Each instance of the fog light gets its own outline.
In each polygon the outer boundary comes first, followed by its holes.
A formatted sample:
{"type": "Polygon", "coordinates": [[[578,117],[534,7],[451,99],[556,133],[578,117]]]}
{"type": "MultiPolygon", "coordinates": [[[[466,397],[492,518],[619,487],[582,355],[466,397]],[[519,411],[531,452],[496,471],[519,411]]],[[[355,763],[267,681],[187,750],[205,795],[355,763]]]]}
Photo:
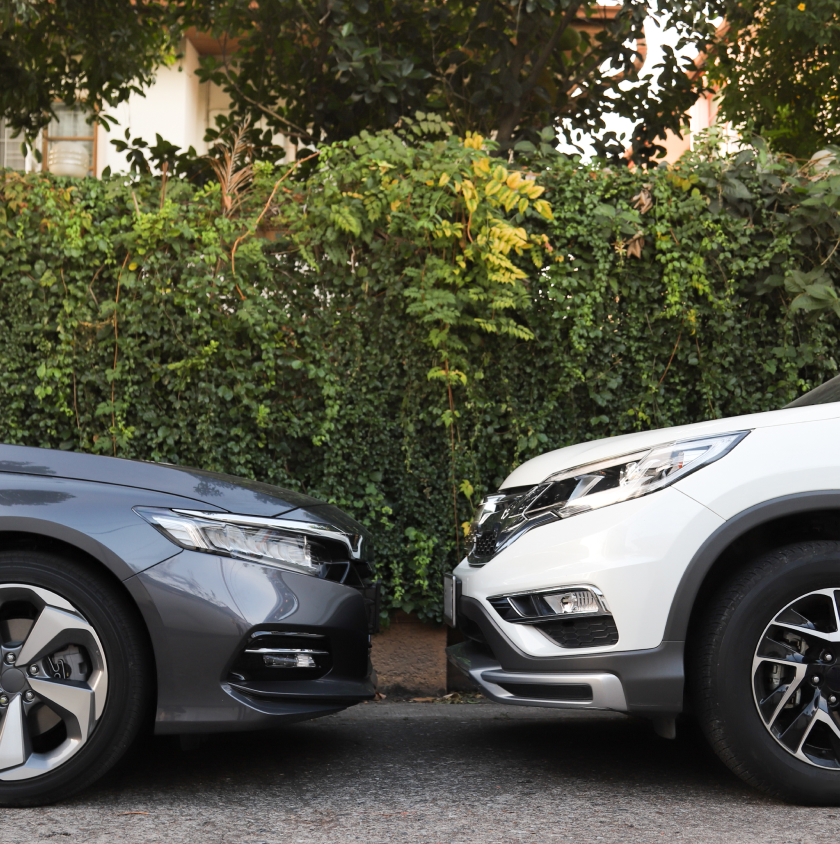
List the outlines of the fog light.
{"type": "Polygon", "coordinates": [[[289,656],[271,655],[263,655],[264,664],[269,667],[306,668],[315,668],[317,665],[313,657],[307,654],[298,654],[289,656]]]}
{"type": "Polygon", "coordinates": [[[601,605],[595,594],[589,590],[576,590],[566,592],[542,595],[542,598],[552,611],[558,614],[591,613],[601,612],[601,605]]]}
{"type": "Polygon", "coordinates": [[[291,648],[250,648],[245,650],[245,654],[254,654],[262,656],[263,664],[268,667],[303,668],[318,668],[317,656],[328,656],[327,651],[319,650],[291,648]]]}

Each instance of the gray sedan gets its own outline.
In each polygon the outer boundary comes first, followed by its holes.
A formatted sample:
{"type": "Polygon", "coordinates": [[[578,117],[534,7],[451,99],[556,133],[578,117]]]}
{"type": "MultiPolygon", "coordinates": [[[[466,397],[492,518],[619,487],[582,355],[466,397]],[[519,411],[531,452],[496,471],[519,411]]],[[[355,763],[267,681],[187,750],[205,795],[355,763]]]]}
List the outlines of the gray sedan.
{"type": "Polygon", "coordinates": [[[379,615],[377,583],[372,582],[373,548],[366,530],[336,507],[302,494],[243,479],[188,468],[0,444],[0,805],[34,805],[62,799],[89,785],[115,764],[147,723],[159,734],[190,734],[267,728],[279,723],[320,717],[373,697],[369,648],[379,615]]]}

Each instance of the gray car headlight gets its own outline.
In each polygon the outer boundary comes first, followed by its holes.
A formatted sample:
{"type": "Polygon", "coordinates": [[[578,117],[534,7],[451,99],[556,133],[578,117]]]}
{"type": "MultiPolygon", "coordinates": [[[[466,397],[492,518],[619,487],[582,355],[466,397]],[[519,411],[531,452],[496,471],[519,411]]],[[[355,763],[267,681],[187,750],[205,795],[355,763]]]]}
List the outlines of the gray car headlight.
{"type": "Polygon", "coordinates": [[[282,569],[322,577],[330,565],[344,562],[358,555],[358,537],[350,537],[331,525],[221,513],[170,509],[137,506],[133,510],[175,544],[186,549],[272,565],[282,569]]]}
{"type": "Polygon", "coordinates": [[[721,458],[746,437],[749,430],[677,441],[604,460],[596,461],[553,474],[540,484],[526,490],[504,491],[488,496],[480,505],[470,531],[470,557],[481,565],[481,558],[489,558],[533,527],[642,496],[671,485],[692,472],[721,458]]]}

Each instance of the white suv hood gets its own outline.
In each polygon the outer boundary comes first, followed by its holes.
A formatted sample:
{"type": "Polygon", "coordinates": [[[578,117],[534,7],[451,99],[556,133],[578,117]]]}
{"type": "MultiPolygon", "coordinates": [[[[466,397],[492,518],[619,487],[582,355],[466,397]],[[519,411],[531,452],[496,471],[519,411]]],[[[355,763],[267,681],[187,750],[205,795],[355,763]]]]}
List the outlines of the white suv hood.
{"type": "Polygon", "coordinates": [[[801,423],[840,417],[840,403],[835,403],[793,408],[702,422],[681,426],[651,430],[581,443],[549,452],[527,461],[515,469],[503,482],[501,489],[523,486],[531,486],[542,482],[551,475],[589,462],[615,457],[678,440],[701,437],[706,435],[801,423]]]}

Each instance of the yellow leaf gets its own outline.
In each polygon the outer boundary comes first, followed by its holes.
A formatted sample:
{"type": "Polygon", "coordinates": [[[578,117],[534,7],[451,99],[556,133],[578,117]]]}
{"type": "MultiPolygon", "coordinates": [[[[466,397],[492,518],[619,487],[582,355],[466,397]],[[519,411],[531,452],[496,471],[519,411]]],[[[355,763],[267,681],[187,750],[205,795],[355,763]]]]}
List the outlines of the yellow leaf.
{"type": "Polygon", "coordinates": [[[440,177],[438,185],[441,187],[445,186],[450,180],[450,176],[446,173],[442,173],[440,177]]]}
{"type": "Polygon", "coordinates": [[[489,197],[495,194],[500,190],[501,186],[501,182],[494,180],[490,180],[485,186],[485,195],[489,197]]]}
{"type": "Polygon", "coordinates": [[[494,179],[500,182],[504,182],[508,176],[507,171],[505,167],[501,165],[497,165],[494,169],[492,174],[494,179]]]}
{"type": "Polygon", "coordinates": [[[509,175],[506,181],[507,186],[513,190],[517,190],[523,182],[524,180],[519,172],[515,171],[509,175]]]}
{"type": "Polygon", "coordinates": [[[137,269],[138,265],[136,262],[131,262],[128,267],[130,271],[133,271],[137,269]]]}
{"type": "Polygon", "coordinates": [[[545,188],[538,185],[533,181],[528,180],[526,184],[528,185],[522,187],[521,192],[526,194],[530,199],[535,200],[544,192],[545,188]]]}
{"type": "Polygon", "coordinates": [[[543,217],[548,220],[553,220],[553,214],[550,204],[545,200],[537,200],[534,205],[535,210],[543,217]]]}
{"type": "Polygon", "coordinates": [[[524,214],[527,209],[529,205],[529,200],[524,198],[519,201],[518,210],[520,214],[524,214]]]}

